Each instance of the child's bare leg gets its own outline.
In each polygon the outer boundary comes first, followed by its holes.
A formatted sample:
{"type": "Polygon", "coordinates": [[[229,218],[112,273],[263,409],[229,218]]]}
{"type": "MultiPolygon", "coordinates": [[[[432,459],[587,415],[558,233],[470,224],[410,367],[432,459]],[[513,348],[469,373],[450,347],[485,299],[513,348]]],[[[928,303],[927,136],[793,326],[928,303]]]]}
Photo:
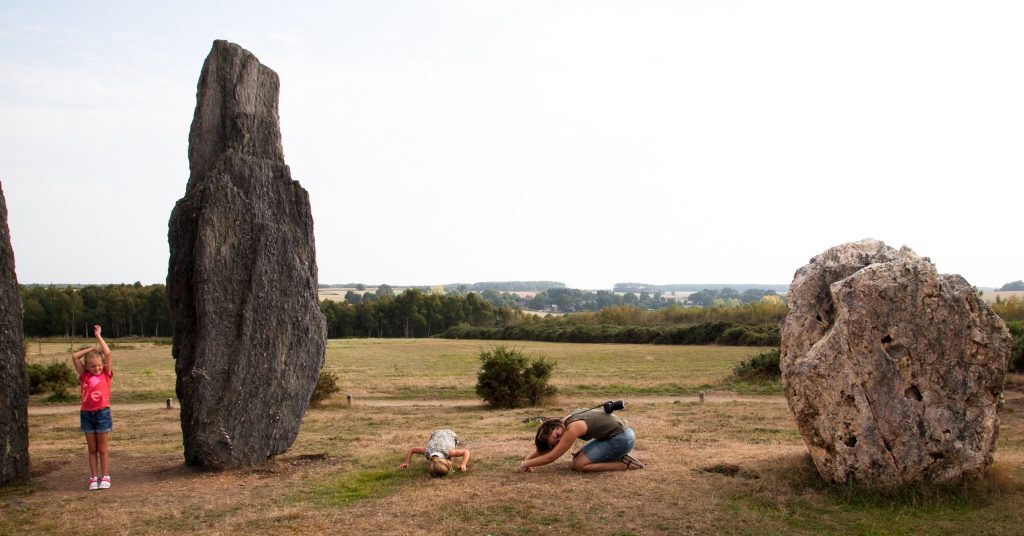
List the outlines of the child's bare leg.
{"type": "Polygon", "coordinates": [[[108,468],[109,464],[108,445],[109,433],[96,433],[96,446],[100,465],[102,472],[97,474],[104,476],[109,475],[108,468]]]}
{"type": "Polygon", "coordinates": [[[94,476],[98,476],[97,469],[98,462],[97,449],[97,434],[93,433],[85,433],[88,447],[88,460],[90,472],[90,477],[94,476]]]}

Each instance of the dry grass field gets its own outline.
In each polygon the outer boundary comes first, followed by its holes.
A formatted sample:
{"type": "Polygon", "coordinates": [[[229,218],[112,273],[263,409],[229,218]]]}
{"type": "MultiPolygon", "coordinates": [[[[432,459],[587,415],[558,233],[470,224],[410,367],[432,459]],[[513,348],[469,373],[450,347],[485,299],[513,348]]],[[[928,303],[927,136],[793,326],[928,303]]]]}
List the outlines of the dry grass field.
{"type": "Polygon", "coordinates": [[[982,300],[989,304],[995,303],[996,299],[1006,300],[1012,297],[1016,297],[1024,299],[1024,291],[993,291],[989,292],[982,293],[982,300]]]}
{"type": "MultiPolygon", "coordinates": [[[[325,369],[338,374],[342,391],[323,407],[308,411],[293,449],[274,460],[251,468],[211,473],[184,468],[177,411],[163,409],[162,399],[173,394],[174,374],[169,347],[142,342],[115,346],[114,429],[111,439],[112,489],[86,492],[85,448],[74,405],[47,405],[33,399],[29,409],[33,482],[0,490],[0,534],[163,534],[167,533],[384,534],[1020,534],[1024,523],[1024,379],[1016,376],[1007,392],[996,462],[985,479],[955,487],[914,487],[879,493],[827,486],[817,477],[781,394],[756,395],[753,388],[722,383],[735,363],[759,350],[748,348],[523,343],[519,347],[557,362],[553,382],[562,394],[545,407],[511,410],[488,410],[472,397],[479,352],[490,342],[429,340],[331,340],[325,369]],[[530,452],[535,425],[522,421],[535,416],[562,415],[579,406],[595,404],[609,398],[624,398],[628,406],[622,413],[637,433],[636,457],[648,463],[646,470],[590,475],[572,473],[568,456],[531,474],[515,473],[517,462],[530,452]],[[407,447],[422,446],[432,429],[455,428],[472,454],[468,472],[432,480],[419,458],[406,470],[396,469],[407,447]],[[698,390],[709,390],[704,404],[697,403],[698,390]],[[345,394],[354,396],[353,406],[346,405],[345,394]]],[[[66,358],[67,343],[33,343],[29,349],[31,363],[66,358]]]]}

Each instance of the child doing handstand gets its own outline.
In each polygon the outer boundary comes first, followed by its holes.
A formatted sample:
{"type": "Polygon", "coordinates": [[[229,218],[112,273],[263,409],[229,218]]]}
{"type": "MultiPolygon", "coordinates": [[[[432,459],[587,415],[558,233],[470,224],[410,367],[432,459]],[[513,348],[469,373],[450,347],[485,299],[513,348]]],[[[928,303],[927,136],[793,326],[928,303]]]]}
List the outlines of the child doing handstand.
{"type": "Polygon", "coordinates": [[[408,466],[413,454],[423,454],[429,462],[428,471],[433,477],[442,477],[447,475],[452,467],[452,458],[457,457],[463,458],[459,467],[462,472],[467,471],[467,465],[470,455],[469,450],[455,449],[458,444],[458,437],[452,430],[442,429],[432,433],[425,447],[413,447],[408,450],[403,463],[398,468],[403,469],[408,466]]]}
{"type": "Polygon", "coordinates": [[[80,424],[88,445],[88,459],[90,474],[88,490],[106,489],[112,485],[109,474],[108,439],[113,426],[110,410],[110,383],[112,376],[111,353],[101,335],[101,326],[94,325],[94,335],[100,345],[73,352],[71,357],[80,380],[81,396],[80,424]]]}

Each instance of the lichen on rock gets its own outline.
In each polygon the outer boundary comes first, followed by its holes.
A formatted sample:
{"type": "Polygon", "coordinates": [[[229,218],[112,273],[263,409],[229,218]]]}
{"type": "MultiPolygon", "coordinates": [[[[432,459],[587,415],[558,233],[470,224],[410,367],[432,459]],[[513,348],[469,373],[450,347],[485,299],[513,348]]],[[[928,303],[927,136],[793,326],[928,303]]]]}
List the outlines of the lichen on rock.
{"type": "Polygon", "coordinates": [[[817,256],[797,271],[787,297],[791,309],[782,326],[781,368],[787,400],[817,469],[825,479],[837,483],[856,482],[877,487],[913,482],[946,482],[981,474],[992,462],[998,430],[998,415],[1010,346],[1008,329],[960,275],[939,275],[931,261],[905,248],[898,251],[874,239],[839,245],[817,256]]]}

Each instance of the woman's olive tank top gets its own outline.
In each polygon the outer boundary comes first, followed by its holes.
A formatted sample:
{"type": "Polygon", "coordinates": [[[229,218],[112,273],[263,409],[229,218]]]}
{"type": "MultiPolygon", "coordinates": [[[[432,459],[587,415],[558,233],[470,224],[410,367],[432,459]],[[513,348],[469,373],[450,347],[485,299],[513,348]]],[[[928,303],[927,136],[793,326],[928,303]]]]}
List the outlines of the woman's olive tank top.
{"type": "Polygon", "coordinates": [[[565,424],[567,426],[571,423],[582,419],[587,424],[587,433],[579,438],[584,440],[597,439],[608,439],[624,431],[628,426],[628,422],[612,414],[605,413],[601,407],[587,410],[578,410],[572,414],[566,419],[565,424]]]}

